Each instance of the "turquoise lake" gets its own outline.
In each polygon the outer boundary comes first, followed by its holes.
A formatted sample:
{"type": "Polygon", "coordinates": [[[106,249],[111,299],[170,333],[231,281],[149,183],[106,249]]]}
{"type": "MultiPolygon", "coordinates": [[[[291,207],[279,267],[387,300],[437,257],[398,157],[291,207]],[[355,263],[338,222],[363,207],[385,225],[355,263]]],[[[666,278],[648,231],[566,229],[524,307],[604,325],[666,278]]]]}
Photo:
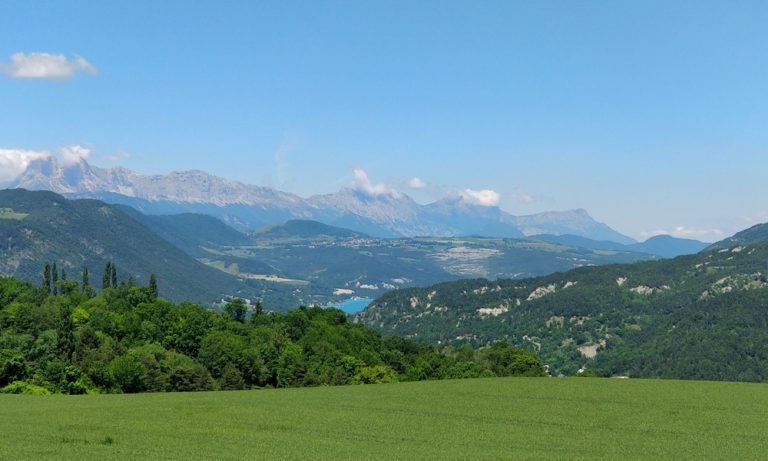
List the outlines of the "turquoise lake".
{"type": "Polygon", "coordinates": [[[340,309],[349,314],[353,314],[361,311],[367,307],[373,300],[368,298],[351,298],[347,300],[339,303],[332,303],[331,306],[340,309]]]}

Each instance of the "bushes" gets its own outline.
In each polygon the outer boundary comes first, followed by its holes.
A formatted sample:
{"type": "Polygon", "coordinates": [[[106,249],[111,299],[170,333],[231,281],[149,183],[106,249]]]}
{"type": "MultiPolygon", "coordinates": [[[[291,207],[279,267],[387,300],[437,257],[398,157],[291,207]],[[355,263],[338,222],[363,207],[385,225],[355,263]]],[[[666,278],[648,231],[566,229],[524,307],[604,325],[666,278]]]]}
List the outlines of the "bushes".
{"type": "Polygon", "coordinates": [[[7,394],[41,395],[50,395],[51,393],[48,389],[23,381],[15,381],[0,389],[0,393],[7,394]]]}
{"type": "Polygon", "coordinates": [[[497,376],[527,376],[531,377],[547,375],[537,356],[530,352],[513,346],[509,344],[499,342],[494,344],[490,347],[479,351],[480,360],[485,366],[497,376]]]}
{"type": "Polygon", "coordinates": [[[22,354],[12,350],[5,349],[0,351],[0,386],[4,386],[14,381],[25,379],[29,374],[29,369],[22,354]]]}

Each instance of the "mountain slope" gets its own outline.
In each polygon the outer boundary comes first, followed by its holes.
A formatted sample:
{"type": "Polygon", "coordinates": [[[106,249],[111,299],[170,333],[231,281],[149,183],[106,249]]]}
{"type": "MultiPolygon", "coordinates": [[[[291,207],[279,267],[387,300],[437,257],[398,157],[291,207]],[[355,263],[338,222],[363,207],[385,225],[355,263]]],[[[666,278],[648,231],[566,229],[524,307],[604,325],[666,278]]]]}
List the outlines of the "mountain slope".
{"type": "Polygon", "coordinates": [[[481,279],[450,282],[426,288],[397,290],[384,295],[356,317],[357,321],[374,327],[385,334],[398,334],[430,342],[483,344],[497,340],[505,340],[537,350],[553,370],[571,374],[583,366],[604,375],[762,381],[768,380],[768,278],[767,274],[768,242],[752,246],[736,246],[667,260],[583,268],[533,279],[488,281],[481,279]]]}
{"type": "Polygon", "coordinates": [[[715,243],[709,248],[716,249],[732,247],[738,245],[745,245],[758,243],[768,241],[768,223],[759,224],[737,233],[731,237],[715,243]]]}
{"type": "Polygon", "coordinates": [[[55,262],[68,273],[69,278],[79,281],[82,266],[87,265],[90,270],[92,287],[100,287],[101,271],[107,261],[114,261],[118,269],[121,281],[134,274],[138,283],[147,283],[149,273],[155,273],[159,279],[161,295],[170,299],[211,302],[226,294],[250,295],[255,291],[232,276],[205,266],[158,236],[119,209],[94,200],[69,200],[50,192],[32,192],[20,189],[0,191],[0,206],[24,217],[20,219],[9,219],[0,214],[0,242],[5,243],[0,261],[0,274],[15,276],[33,283],[40,283],[43,262],[55,262]]]}
{"type": "Polygon", "coordinates": [[[533,215],[515,217],[513,221],[525,236],[541,234],[553,234],[557,235],[570,234],[586,237],[595,240],[606,240],[626,244],[637,243],[632,239],[619,233],[603,223],[598,222],[591,217],[586,210],[577,209],[560,212],[546,212],[533,215]]]}
{"type": "Polygon", "coordinates": [[[167,241],[188,254],[195,257],[204,257],[210,255],[206,248],[214,248],[222,246],[232,246],[247,245],[250,241],[246,235],[239,232],[213,217],[208,215],[192,213],[185,213],[174,215],[145,215],[131,207],[122,205],[114,205],[119,209],[136,220],[167,241]]]}
{"type": "Polygon", "coordinates": [[[629,250],[652,254],[662,257],[671,258],[682,255],[698,253],[708,247],[707,243],[691,239],[683,239],[674,237],[667,235],[659,235],[650,238],[644,242],[626,246],[629,250]]]}
{"type": "Polygon", "coordinates": [[[366,235],[358,232],[343,228],[327,225],[316,221],[306,220],[290,220],[282,224],[268,227],[257,231],[251,234],[251,238],[260,239],[317,239],[326,237],[333,238],[346,238],[367,237],[366,235]]]}

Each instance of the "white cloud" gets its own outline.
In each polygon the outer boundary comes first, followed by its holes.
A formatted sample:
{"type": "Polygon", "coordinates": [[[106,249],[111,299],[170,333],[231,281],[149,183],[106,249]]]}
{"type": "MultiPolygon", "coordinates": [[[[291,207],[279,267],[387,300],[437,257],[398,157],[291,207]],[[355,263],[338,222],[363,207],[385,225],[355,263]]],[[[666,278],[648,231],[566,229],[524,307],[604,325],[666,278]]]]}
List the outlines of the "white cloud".
{"type": "Polygon", "coordinates": [[[75,54],[70,61],[64,54],[52,54],[40,52],[34,52],[27,54],[21,52],[12,54],[10,64],[0,64],[0,70],[13,78],[20,79],[37,79],[60,80],[72,78],[78,71],[82,71],[92,75],[97,73],[96,68],[85,59],[75,54]]]}
{"type": "Polygon", "coordinates": [[[16,149],[0,149],[0,182],[7,182],[15,179],[24,172],[31,162],[40,159],[50,158],[52,153],[45,151],[22,150],[16,149]]]}
{"type": "Polygon", "coordinates": [[[78,145],[73,145],[60,148],[59,151],[62,157],[63,162],[65,165],[69,165],[77,163],[82,159],[83,160],[88,159],[91,153],[91,150],[85,147],[78,145]]]}
{"type": "Polygon", "coordinates": [[[410,179],[404,184],[409,188],[412,189],[423,189],[425,188],[429,185],[419,177],[414,177],[410,179]]]}
{"type": "Polygon", "coordinates": [[[369,178],[366,172],[360,168],[356,168],[353,170],[354,178],[354,186],[356,190],[364,192],[370,195],[376,196],[390,194],[395,192],[383,183],[373,183],[369,178]]]}
{"type": "Polygon", "coordinates": [[[468,203],[481,206],[497,206],[500,201],[500,194],[494,190],[488,189],[477,190],[469,189],[465,189],[459,193],[461,199],[468,203]]]}

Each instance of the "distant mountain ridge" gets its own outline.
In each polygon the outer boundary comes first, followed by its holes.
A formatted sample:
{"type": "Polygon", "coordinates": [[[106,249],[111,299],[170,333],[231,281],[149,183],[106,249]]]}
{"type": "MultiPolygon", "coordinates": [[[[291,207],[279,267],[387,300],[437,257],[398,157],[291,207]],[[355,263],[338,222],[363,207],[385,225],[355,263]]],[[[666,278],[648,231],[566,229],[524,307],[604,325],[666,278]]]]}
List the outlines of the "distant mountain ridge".
{"type": "Polygon", "coordinates": [[[63,164],[52,156],[31,162],[25,172],[6,186],[34,190],[48,190],[75,198],[93,198],[116,204],[128,205],[146,214],[202,213],[214,216],[240,230],[252,230],[265,226],[278,224],[294,219],[313,220],[379,237],[452,236],[476,235],[515,238],[539,234],[573,234],[596,240],[608,240],[630,245],[636,241],[596,221],[584,210],[555,211],[526,216],[514,216],[495,206],[481,206],[470,203],[459,197],[447,198],[425,205],[418,204],[406,194],[395,192],[375,194],[347,188],[333,194],[317,195],[305,199],[290,193],[221,178],[198,170],[172,172],[167,175],[145,176],[121,167],[103,168],[92,166],[82,159],[77,162],[63,164]]]}
{"type": "Polygon", "coordinates": [[[664,258],[673,258],[681,255],[698,253],[708,247],[709,244],[696,240],[679,238],[666,235],[660,235],[652,237],[643,242],[626,245],[611,241],[603,240],[598,241],[579,236],[571,235],[537,235],[532,238],[546,242],[598,250],[629,251],[649,254],[664,258]]]}

